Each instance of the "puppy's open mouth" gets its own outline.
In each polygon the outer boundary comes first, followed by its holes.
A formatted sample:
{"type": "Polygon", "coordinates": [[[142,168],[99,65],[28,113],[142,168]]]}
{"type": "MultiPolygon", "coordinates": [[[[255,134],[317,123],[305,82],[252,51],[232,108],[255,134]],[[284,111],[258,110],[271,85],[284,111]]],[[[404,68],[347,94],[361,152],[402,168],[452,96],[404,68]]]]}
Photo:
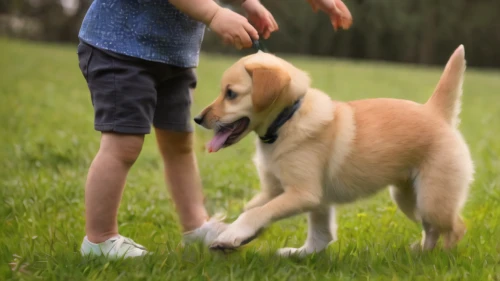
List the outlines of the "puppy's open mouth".
{"type": "Polygon", "coordinates": [[[244,117],[232,123],[219,125],[215,130],[215,134],[212,140],[208,144],[208,152],[216,152],[222,148],[222,147],[226,147],[231,145],[235,143],[241,135],[248,128],[250,121],[249,117],[244,117]]]}

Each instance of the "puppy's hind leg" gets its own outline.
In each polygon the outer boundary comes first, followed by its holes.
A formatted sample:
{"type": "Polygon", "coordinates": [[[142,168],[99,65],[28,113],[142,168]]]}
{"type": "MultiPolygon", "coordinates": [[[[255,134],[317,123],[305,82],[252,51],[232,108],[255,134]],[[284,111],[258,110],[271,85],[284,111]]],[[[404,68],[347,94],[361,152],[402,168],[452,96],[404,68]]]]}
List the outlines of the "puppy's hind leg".
{"type": "Polygon", "coordinates": [[[411,220],[422,224],[424,229],[422,232],[422,238],[421,242],[412,243],[411,247],[414,249],[424,248],[425,249],[432,249],[435,245],[439,238],[439,233],[426,222],[422,222],[417,212],[417,196],[413,182],[409,181],[397,183],[397,186],[390,186],[390,193],[393,200],[398,206],[401,211],[411,220]]]}
{"type": "Polygon", "coordinates": [[[309,211],[308,224],[308,232],[305,244],[299,248],[282,248],[278,250],[277,254],[281,256],[288,256],[293,255],[304,256],[315,252],[319,252],[326,248],[329,244],[337,239],[336,233],[337,231],[336,216],[335,207],[323,206],[310,212],[309,211]]]}
{"type": "Polygon", "coordinates": [[[453,224],[453,228],[452,230],[445,233],[443,233],[444,243],[444,248],[446,249],[450,249],[456,246],[457,243],[462,239],[466,232],[466,228],[465,224],[460,216],[457,216],[455,221],[453,224]]]}
{"type": "Polygon", "coordinates": [[[390,194],[393,200],[398,206],[401,211],[410,219],[413,221],[418,222],[420,218],[417,218],[416,209],[417,211],[416,204],[417,200],[416,193],[413,186],[413,182],[404,182],[390,187],[390,194]]]}
{"type": "Polygon", "coordinates": [[[472,177],[472,171],[464,161],[454,161],[444,156],[435,159],[429,163],[421,171],[416,185],[417,195],[417,210],[423,222],[426,234],[422,246],[424,250],[428,250],[433,249],[440,235],[443,235],[444,241],[444,247],[447,249],[453,248],[461,240],[465,233],[466,229],[459,213],[466,199],[468,187],[472,177]]]}
{"type": "Polygon", "coordinates": [[[424,221],[422,224],[424,229],[421,244],[421,249],[425,251],[434,249],[440,237],[440,233],[438,229],[430,224],[424,221]]]}

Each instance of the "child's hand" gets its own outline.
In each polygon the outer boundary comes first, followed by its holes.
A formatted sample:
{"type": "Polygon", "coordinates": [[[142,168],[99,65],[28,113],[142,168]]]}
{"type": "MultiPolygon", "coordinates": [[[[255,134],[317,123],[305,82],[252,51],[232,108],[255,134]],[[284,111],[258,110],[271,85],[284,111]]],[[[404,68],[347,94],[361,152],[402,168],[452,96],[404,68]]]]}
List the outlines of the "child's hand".
{"type": "Polygon", "coordinates": [[[278,25],[275,20],[272,14],[257,0],[246,0],[242,5],[242,7],[245,11],[247,13],[248,19],[255,27],[259,33],[263,35],[264,39],[268,39],[271,33],[278,30],[278,25]]]}
{"type": "Polygon", "coordinates": [[[234,45],[237,49],[248,48],[252,46],[252,39],[256,41],[259,37],[257,30],[250,24],[246,18],[226,8],[219,8],[209,24],[209,28],[218,34],[223,39],[224,43],[234,45]]]}
{"type": "Polygon", "coordinates": [[[329,15],[332,24],[335,30],[336,30],[340,27],[344,29],[348,29],[352,23],[352,17],[350,12],[344,3],[340,0],[307,0],[312,7],[315,12],[316,12],[320,9],[329,15]]]}

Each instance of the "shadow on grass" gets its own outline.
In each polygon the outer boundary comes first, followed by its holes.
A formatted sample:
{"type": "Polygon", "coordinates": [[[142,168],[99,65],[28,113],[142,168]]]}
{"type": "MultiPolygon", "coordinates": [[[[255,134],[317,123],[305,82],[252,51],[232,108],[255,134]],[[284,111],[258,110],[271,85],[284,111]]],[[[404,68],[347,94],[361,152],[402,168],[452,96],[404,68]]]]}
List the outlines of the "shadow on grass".
{"type": "Polygon", "coordinates": [[[261,242],[258,248],[248,245],[229,253],[210,250],[202,245],[191,245],[183,247],[179,244],[169,247],[159,243],[156,249],[150,249],[152,254],[145,257],[134,259],[107,260],[101,257],[81,257],[77,250],[64,252],[59,251],[52,256],[40,254],[35,254],[32,261],[18,261],[21,265],[10,275],[14,277],[42,279],[49,276],[58,280],[192,280],[321,280],[326,278],[345,279],[375,279],[392,276],[405,276],[407,280],[425,276],[432,279],[446,268],[455,270],[449,272],[447,277],[440,280],[468,277],[471,272],[472,261],[456,258],[462,254],[461,248],[447,252],[440,249],[425,253],[411,251],[407,245],[394,248],[389,241],[386,245],[365,245],[361,247],[352,244],[342,245],[341,241],[335,242],[325,251],[302,258],[296,257],[284,258],[274,255],[279,241],[261,242]]]}

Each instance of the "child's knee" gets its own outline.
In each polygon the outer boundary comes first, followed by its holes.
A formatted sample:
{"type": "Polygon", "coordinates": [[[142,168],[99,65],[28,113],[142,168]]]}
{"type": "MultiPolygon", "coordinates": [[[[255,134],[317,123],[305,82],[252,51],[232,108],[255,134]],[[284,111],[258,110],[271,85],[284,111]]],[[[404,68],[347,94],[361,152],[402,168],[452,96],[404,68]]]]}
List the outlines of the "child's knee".
{"type": "Polygon", "coordinates": [[[172,149],[178,153],[181,154],[185,154],[192,153],[193,149],[193,138],[192,133],[180,133],[179,137],[174,139],[172,143],[172,149]]]}
{"type": "Polygon", "coordinates": [[[161,130],[156,131],[158,142],[160,149],[164,155],[176,155],[189,154],[193,152],[193,134],[189,132],[173,132],[161,130]]]}
{"type": "Polygon", "coordinates": [[[108,133],[103,133],[100,150],[101,153],[109,153],[113,157],[125,164],[132,165],[136,161],[140,154],[144,141],[144,135],[131,135],[108,133]]]}

